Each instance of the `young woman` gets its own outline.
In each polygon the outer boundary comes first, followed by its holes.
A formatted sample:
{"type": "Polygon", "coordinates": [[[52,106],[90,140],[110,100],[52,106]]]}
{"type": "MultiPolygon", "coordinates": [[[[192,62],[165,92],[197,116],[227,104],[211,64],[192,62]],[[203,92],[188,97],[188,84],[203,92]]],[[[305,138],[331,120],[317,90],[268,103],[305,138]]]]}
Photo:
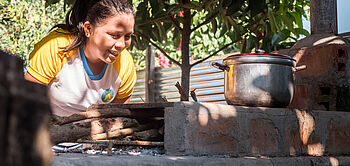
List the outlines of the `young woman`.
{"type": "Polygon", "coordinates": [[[103,103],[127,103],[129,100],[136,82],[136,76],[132,56],[127,52],[126,48],[130,45],[134,27],[134,17],[135,13],[133,7],[125,0],[76,0],[74,4],[67,14],[65,24],[61,24],[54,26],[53,31],[36,44],[29,57],[29,66],[25,75],[25,79],[35,82],[48,85],[49,94],[53,113],[59,116],[67,116],[77,112],[84,111],[92,104],[103,103]]]}

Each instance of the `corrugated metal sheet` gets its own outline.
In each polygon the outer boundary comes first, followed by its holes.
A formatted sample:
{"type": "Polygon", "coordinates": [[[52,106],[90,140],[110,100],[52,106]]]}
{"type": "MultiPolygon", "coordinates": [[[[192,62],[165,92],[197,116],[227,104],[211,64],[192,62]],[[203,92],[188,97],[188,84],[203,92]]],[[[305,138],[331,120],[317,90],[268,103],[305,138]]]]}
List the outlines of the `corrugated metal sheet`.
{"type": "MultiPolygon", "coordinates": [[[[209,102],[221,104],[226,104],[224,96],[224,72],[211,66],[211,63],[215,61],[221,63],[223,60],[213,60],[198,64],[191,69],[190,76],[190,90],[196,89],[195,91],[197,98],[199,102],[209,102]]],[[[180,94],[175,86],[176,82],[181,82],[181,72],[180,67],[172,67],[170,68],[156,68],[155,75],[155,85],[157,90],[154,95],[157,100],[160,96],[164,98],[164,97],[170,102],[175,102],[180,101],[180,94]]],[[[135,88],[134,92],[131,99],[131,102],[145,102],[145,71],[143,70],[137,72],[138,79],[135,88]]],[[[193,101],[191,97],[190,96],[190,101],[193,101]]]]}

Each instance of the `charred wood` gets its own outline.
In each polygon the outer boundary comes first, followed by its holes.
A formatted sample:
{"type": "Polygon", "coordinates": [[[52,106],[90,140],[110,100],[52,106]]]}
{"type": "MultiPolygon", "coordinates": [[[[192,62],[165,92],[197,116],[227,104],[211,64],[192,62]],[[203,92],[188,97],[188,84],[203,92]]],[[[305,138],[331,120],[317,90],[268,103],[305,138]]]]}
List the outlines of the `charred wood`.
{"type": "Polygon", "coordinates": [[[74,114],[70,116],[64,117],[52,117],[51,120],[51,124],[55,124],[60,125],[66,124],[83,120],[88,119],[97,118],[101,118],[122,117],[133,117],[131,118],[140,117],[161,117],[165,116],[163,110],[157,110],[153,111],[147,110],[148,111],[142,110],[135,110],[120,108],[113,107],[111,108],[99,108],[97,109],[93,108],[89,108],[87,111],[74,114]]]}
{"type": "Polygon", "coordinates": [[[83,138],[90,138],[91,135],[94,135],[106,132],[109,132],[124,128],[134,127],[135,126],[139,126],[139,123],[134,119],[126,118],[122,117],[118,117],[116,118],[94,119],[90,121],[81,122],[72,124],[62,125],[51,125],[50,131],[51,141],[55,144],[63,142],[76,142],[78,139],[83,138]]]}
{"type": "Polygon", "coordinates": [[[159,133],[159,129],[151,129],[149,130],[142,131],[138,132],[133,133],[134,139],[139,140],[155,141],[159,141],[163,140],[163,135],[162,135],[159,133]]]}
{"type": "Polygon", "coordinates": [[[109,138],[118,137],[122,137],[133,134],[135,132],[141,131],[153,128],[157,126],[157,124],[153,123],[148,123],[146,124],[142,124],[136,127],[128,128],[126,128],[118,130],[108,132],[94,135],[91,136],[92,140],[96,140],[109,138]]]}

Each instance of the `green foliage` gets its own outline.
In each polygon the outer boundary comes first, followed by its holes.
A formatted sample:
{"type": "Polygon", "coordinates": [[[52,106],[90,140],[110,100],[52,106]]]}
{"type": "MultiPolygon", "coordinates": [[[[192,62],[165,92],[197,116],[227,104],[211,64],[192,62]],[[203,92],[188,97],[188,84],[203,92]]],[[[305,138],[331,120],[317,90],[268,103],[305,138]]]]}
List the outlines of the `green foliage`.
{"type": "Polygon", "coordinates": [[[1,49],[16,55],[24,59],[27,59],[30,52],[34,47],[34,44],[47,34],[52,26],[58,23],[62,23],[64,19],[63,1],[51,5],[47,5],[44,0],[43,1],[33,0],[11,0],[9,1],[0,1],[0,49],[1,49]]]}
{"type": "Polygon", "coordinates": [[[185,94],[189,94],[189,76],[191,67],[214,55],[225,53],[223,50],[230,52],[237,50],[241,52],[250,52],[254,49],[262,49],[269,52],[282,48],[290,47],[300,35],[308,35],[307,31],[303,30],[301,18],[306,16],[305,8],[309,5],[309,0],[141,0],[138,6],[135,20],[136,24],[134,42],[132,46],[138,49],[144,49],[150,43],[166,56],[171,62],[181,66],[182,73],[181,82],[185,94]],[[191,56],[201,60],[191,65],[188,60],[191,56]],[[176,51],[181,41],[181,57],[176,51]]]}
{"type": "MultiPolygon", "coordinates": [[[[183,29],[183,22],[184,18],[179,14],[186,9],[191,9],[191,29],[201,24],[201,27],[192,32],[189,45],[190,51],[190,56],[199,59],[210,55],[221,47],[234,41],[240,40],[227,49],[217,53],[220,54],[237,51],[244,52],[249,52],[253,49],[263,49],[268,52],[283,48],[287,48],[294,44],[301,34],[308,37],[309,33],[303,29],[302,18],[307,16],[304,9],[309,6],[309,1],[301,0],[218,0],[214,1],[208,0],[192,0],[185,4],[180,1],[160,0],[156,1],[152,0],[142,0],[137,8],[136,23],[136,28],[135,30],[147,36],[153,42],[161,47],[173,58],[178,61],[180,60],[179,54],[176,50],[179,46],[183,34],[176,26],[177,23],[183,29]],[[204,20],[209,20],[203,24],[204,20]],[[215,18],[211,18],[214,14],[215,18]]],[[[139,35],[135,37],[134,46],[139,49],[145,49],[149,42],[139,35]]]]}
{"type": "MultiPolygon", "coordinates": [[[[239,51],[244,52],[249,52],[254,48],[266,50],[268,52],[283,48],[289,48],[301,35],[306,36],[310,34],[302,27],[302,18],[308,16],[305,9],[309,4],[309,0],[213,0],[192,0],[187,3],[182,3],[187,0],[180,1],[176,0],[129,0],[137,10],[135,32],[140,32],[148,37],[149,41],[139,35],[134,35],[130,50],[135,60],[135,64],[138,69],[142,69],[144,65],[145,48],[149,45],[150,41],[162,48],[167,54],[175,60],[180,62],[183,55],[179,47],[183,37],[183,33],[180,29],[184,27],[184,20],[183,11],[187,9],[191,10],[191,27],[189,47],[190,56],[196,59],[200,59],[211,55],[222,47],[236,40],[240,40],[216,54],[222,54],[239,51]]],[[[47,34],[52,26],[58,23],[63,23],[66,11],[73,2],[73,0],[0,0],[0,49],[4,50],[17,55],[25,59],[38,41],[47,34]]]]}
{"type": "MultiPolygon", "coordinates": [[[[34,44],[40,41],[44,36],[48,34],[50,29],[55,25],[59,23],[64,23],[66,13],[73,2],[73,0],[4,0],[0,0],[0,49],[18,56],[27,61],[29,53],[33,50],[34,44]]],[[[136,69],[143,69],[145,65],[144,56],[146,51],[134,49],[131,51],[134,58],[136,69]]]]}
{"type": "MultiPolygon", "coordinates": [[[[153,0],[142,0],[137,7],[136,22],[135,31],[146,35],[151,41],[155,43],[165,51],[175,60],[180,61],[182,54],[178,49],[180,47],[180,43],[182,39],[182,32],[173,24],[178,24],[181,29],[183,26],[183,10],[187,8],[192,9],[192,28],[201,23],[206,19],[210,17],[219,10],[216,3],[210,0],[202,1],[193,1],[189,4],[183,4],[177,1],[165,0],[151,1],[153,0]]],[[[213,19],[210,24],[205,24],[192,33],[191,32],[189,47],[191,52],[190,56],[196,59],[200,59],[208,56],[217,50],[222,46],[231,42],[233,40],[226,35],[220,35],[220,31],[217,30],[217,20],[213,19]]],[[[148,46],[149,42],[139,35],[136,35],[132,47],[143,50],[148,46]]],[[[219,52],[220,55],[229,52],[238,51],[236,48],[232,47],[229,49],[219,52]]]]}
{"type": "Polygon", "coordinates": [[[308,37],[309,33],[303,29],[302,18],[307,18],[307,14],[305,10],[303,10],[309,6],[309,1],[301,0],[223,0],[222,5],[223,10],[222,14],[226,15],[218,18],[220,27],[223,33],[227,33],[232,38],[241,38],[243,39],[235,44],[238,49],[242,52],[249,52],[253,49],[262,49],[268,52],[274,51],[283,48],[287,48],[294,44],[301,34],[308,37]]]}

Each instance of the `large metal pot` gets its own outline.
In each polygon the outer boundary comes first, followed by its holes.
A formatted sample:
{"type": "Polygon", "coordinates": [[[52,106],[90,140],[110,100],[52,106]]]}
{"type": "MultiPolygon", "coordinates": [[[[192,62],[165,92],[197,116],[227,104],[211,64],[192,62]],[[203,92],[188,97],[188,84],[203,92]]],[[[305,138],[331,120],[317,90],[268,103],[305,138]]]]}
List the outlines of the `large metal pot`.
{"type": "Polygon", "coordinates": [[[288,56],[284,55],[259,53],[251,54],[238,54],[230,56],[224,59],[222,64],[214,62],[212,65],[224,71],[225,73],[225,99],[228,104],[237,105],[253,106],[274,107],[285,107],[290,103],[293,96],[294,86],[294,72],[305,68],[307,66],[295,67],[296,61],[288,56]]]}

